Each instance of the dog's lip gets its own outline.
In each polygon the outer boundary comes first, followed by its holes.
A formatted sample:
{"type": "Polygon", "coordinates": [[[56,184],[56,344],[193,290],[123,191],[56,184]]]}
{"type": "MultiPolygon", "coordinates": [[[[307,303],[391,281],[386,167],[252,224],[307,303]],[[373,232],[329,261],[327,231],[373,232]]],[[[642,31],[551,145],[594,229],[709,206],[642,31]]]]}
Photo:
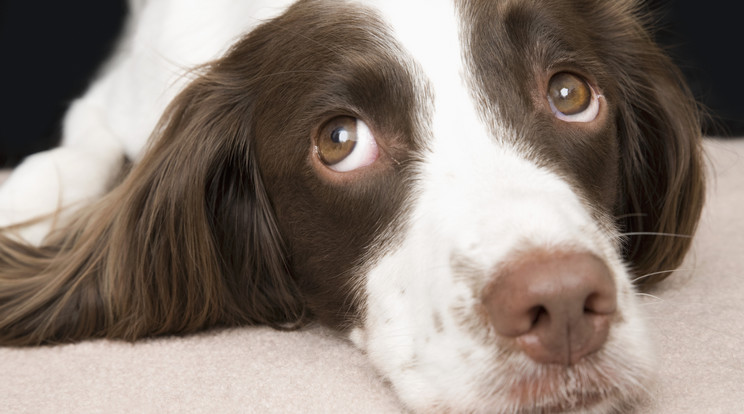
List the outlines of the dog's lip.
{"type": "Polygon", "coordinates": [[[578,378],[571,379],[565,369],[572,369],[576,367],[563,368],[556,366],[540,374],[523,378],[514,382],[508,389],[508,395],[515,406],[526,412],[533,412],[537,410],[548,413],[559,412],[564,412],[568,410],[588,409],[612,397],[617,390],[611,378],[595,375],[578,375],[578,378]]]}
{"type": "Polygon", "coordinates": [[[605,394],[597,391],[591,392],[582,391],[577,393],[546,395],[528,400],[520,400],[513,405],[520,408],[516,411],[528,413],[538,412],[545,413],[559,413],[576,410],[589,409],[597,405],[609,397],[605,394]]]}
{"type": "Polygon", "coordinates": [[[524,404],[519,412],[531,413],[535,412],[548,413],[561,413],[569,411],[590,409],[608,398],[601,393],[579,393],[581,394],[557,397],[555,401],[540,402],[536,404],[535,402],[524,404]]]}

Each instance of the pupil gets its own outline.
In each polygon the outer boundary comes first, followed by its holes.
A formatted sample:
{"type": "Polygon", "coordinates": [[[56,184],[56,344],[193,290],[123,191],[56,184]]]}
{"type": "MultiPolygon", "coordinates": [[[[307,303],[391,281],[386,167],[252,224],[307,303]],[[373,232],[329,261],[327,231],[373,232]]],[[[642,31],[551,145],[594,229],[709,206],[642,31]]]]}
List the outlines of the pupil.
{"type": "Polygon", "coordinates": [[[332,132],[331,137],[332,142],[336,144],[342,144],[346,143],[349,139],[349,135],[348,131],[343,128],[337,128],[332,132]]]}

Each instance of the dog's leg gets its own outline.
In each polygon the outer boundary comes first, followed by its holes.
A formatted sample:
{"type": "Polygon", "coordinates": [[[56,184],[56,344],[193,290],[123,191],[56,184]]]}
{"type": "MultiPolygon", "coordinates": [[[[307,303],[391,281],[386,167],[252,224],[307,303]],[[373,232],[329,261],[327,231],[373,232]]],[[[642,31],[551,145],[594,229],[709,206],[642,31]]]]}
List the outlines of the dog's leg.
{"type": "Polygon", "coordinates": [[[108,190],[112,182],[119,173],[124,159],[124,153],[120,142],[107,126],[95,89],[105,85],[94,85],[91,91],[73,104],[66,116],[64,127],[64,140],[60,147],[30,156],[19,165],[0,188],[0,228],[14,226],[7,234],[38,245],[54,226],[70,213],[91,200],[99,197],[108,190]]]}

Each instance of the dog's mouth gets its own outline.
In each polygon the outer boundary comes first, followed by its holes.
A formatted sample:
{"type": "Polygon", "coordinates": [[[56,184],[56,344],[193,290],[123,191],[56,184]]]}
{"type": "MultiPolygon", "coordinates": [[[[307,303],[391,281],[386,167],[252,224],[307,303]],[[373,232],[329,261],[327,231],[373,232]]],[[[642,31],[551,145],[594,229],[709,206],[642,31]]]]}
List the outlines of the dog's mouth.
{"type": "Polygon", "coordinates": [[[526,414],[529,413],[559,413],[589,410],[611,397],[603,393],[582,391],[583,392],[573,392],[551,395],[545,395],[541,398],[532,400],[524,401],[516,406],[520,407],[517,412],[526,414]]]}
{"type": "Polygon", "coordinates": [[[573,366],[550,365],[538,367],[533,374],[520,376],[507,387],[506,394],[513,407],[519,407],[515,412],[524,413],[536,413],[589,412],[604,402],[611,401],[611,405],[616,405],[621,402],[636,398],[640,390],[631,385],[637,383],[611,370],[604,364],[593,361],[583,361],[573,366]]]}

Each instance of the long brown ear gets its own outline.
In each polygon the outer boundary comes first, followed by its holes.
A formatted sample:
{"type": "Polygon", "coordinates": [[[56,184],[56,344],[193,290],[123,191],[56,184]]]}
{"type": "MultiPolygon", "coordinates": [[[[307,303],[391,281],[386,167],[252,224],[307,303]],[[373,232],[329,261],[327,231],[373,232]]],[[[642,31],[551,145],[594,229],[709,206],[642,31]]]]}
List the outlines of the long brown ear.
{"type": "Polygon", "coordinates": [[[85,211],[67,228],[49,238],[40,249],[20,244],[0,235],[0,343],[20,345],[70,341],[90,337],[111,337],[131,340],[150,335],[193,332],[210,326],[264,323],[278,326],[303,320],[304,304],[286,264],[283,243],[251,149],[251,91],[226,83],[234,80],[214,70],[194,81],[172,104],[152,147],[120,186],[91,208],[85,211]]]}
{"type": "Polygon", "coordinates": [[[648,40],[647,36],[641,35],[629,51],[620,81],[624,104],[618,110],[621,153],[621,204],[617,213],[621,229],[627,237],[625,255],[638,279],[637,284],[643,286],[651,285],[665,278],[680,264],[690,246],[704,202],[704,180],[701,141],[700,117],[697,106],[679,71],[667,56],[648,40]]]}

